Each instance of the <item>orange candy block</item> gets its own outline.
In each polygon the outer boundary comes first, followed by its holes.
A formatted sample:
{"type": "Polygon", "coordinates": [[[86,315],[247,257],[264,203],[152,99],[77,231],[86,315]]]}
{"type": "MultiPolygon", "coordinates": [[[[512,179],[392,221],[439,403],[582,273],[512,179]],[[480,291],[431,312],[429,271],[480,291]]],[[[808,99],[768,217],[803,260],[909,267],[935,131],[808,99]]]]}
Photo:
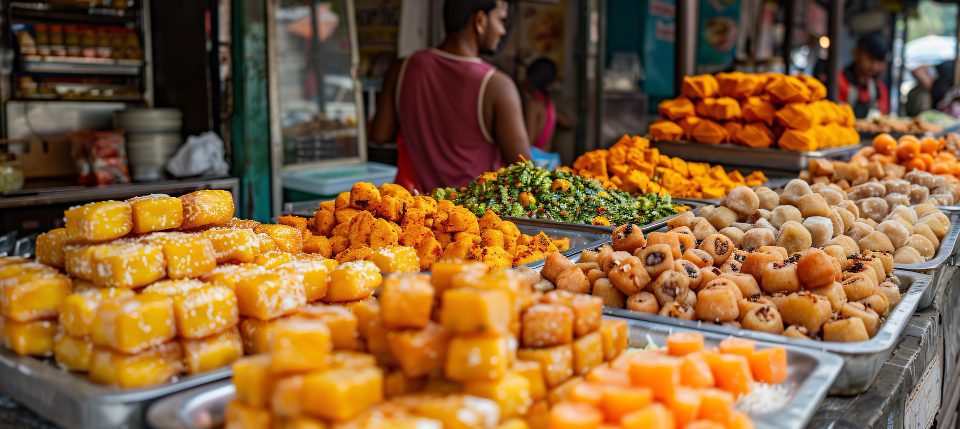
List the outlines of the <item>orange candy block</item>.
{"type": "Polygon", "coordinates": [[[755,341],[741,338],[730,337],[721,341],[718,348],[721,353],[724,353],[738,355],[748,358],[755,351],[756,345],[755,341]]]}
{"type": "Polygon", "coordinates": [[[170,232],[152,234],[143,238],[143,242],[158,244],[162,247],[163,255],[166,262],[166,269],[167,277],[171,279],[196,278],[208,273],[216,268],[216,251],[211,240],[199,235],[170,232]]]}
{"type": "Polygon", "coordinates": [[[716,381],[716,386],[731,393],[736,396],[748,393],[752,389],[753,379],[749,363],[746,357],[738,355],[719,353],[705,353],[707,363],[710,367],[716,381]]]}
{"type": "Polygon", "coordinates": [[[703,335],[695,332],[679,332],[677,333],[673,333],[668,336],[666,341],[668,353],[673,356],[684,356],[688,354],[697,352],[703,350],[704,340],[703,335]]]}
{"type": "Polygon", "coordinates": [[[328,357],[332,349],[331,334],[326,324],[321,321],[315,320],[291,318],[278,323],[272,328],[270,337],[271,371],[275,373],[313,371],[326,369],[328,357]]]}
{"type": "Polygon", "coordinates": [[[356,261],[343,264],[331,272],[328,278],[328,291],[324,298],[324,302],[342,302],[362,300],[372,295],[374,290],[383,283],[383,279],[377,266],[370,261],[356,261]]]}
{"type": "Polygon", "coordinates": [[[641,409],[651,404],[653,397],[650,389],[639,387],[629,387],[607,386],[603,389],[601,406],[606,417],[606,421],[610,423],[616,423],[621,422],[624,416],[641,409]]]}
{"type": "Polygon", "coordinates": [[[603,319],[601,323],[600,332],[603,340],[604,360],[609,361],[620,355],[628,347],[628,325],[626,321],[621,320],[603,319]]]}
{"type": "Polygon", "coordinates": [[[675,393],[674,397],[669,399],[667,402],[673,414],[676,423],[678,427],[683,427],[687,424],[697,419],[699,415],[701,401],[699,393],[697,389],[686,387],[679,387],[675,393]]]}
{"type": "Polygon", "coordinates": [[[509,332],[509,327],[512,316],[509,292],[503,290],[493,289],[460,288],[447,290],[443,293],[440,319],[445,329],[454,334],[503,334],[509,332]]]}
{"type": "Polygon", "coordinates": [[[190,229],[213,225],[224,225],[230,222],[234,214],[234,203],[232,194],[228,191],[218,190],[200,190],[179,197],[183,207],[183,218],[181,229],[190,229]]]}
{"type": "Polygon", "coordinates": [[[243,343],[245,353],[250,354],[267,353],[269,349],[271,331],[275,325],[293,316],[288,316],[267,321],[263,321],[252,318],[243,318],[239,325],[240,332],[243,343]]]}
{"type": "Polygon", "coordinates": [[[152,232],[179,228],[183,222],[184,212],[181,200],[167,195],[149,195],[127,199],[132,208],[132,233],[141,234],[152,232]]]}
{"type": "Polygon", "coordinates": [[[717,144],[729,141],[730,136],[726,129],[721,125],[715,122],[708,120],[702,120],[692,127],[691,133],[692,139],[697,142],[712,144],[717,144]]]}
{"type": "Polygon", "coordinates": [[[528,380],[524,377],[515,373],[509,372],[504,377],[494,380],[478,380],[465,383],[464,388],[464,393],[470,395],[491,399],[499,406],[502,420],[521,416],[526,413],[533,402],[528,380]]]}
{"type": "Polygon", "coordinates": [[[753,429],[754,425],[747,414],[738,410],[734,410],[729,424],[729,429],[753,429]]]}
{"type": "Polygon", "coordinates": [[[681,376],[681,385],[699,388],[708,387],[714,387],[716,382],[710,367],[703,352],[696,352],[684,356],[680,366],[681,376]]]}
{"type": "Polygon", "coordinates": [[[536,304],[523,313],[522,320],[522,343],[524,347],[546,347],[572,343],[573,336],[574,312],[562,304],[536,304]]]}
{"type": "Polygon", "coordinates": [[[375,357],[367,353],[348,351],[333,351],[328,358],[328,368],[331,369],[354,368],[375,367],[377,364],[375,357]]]}
{"type": "Polygon", "coordinates": [[[90,380],[95,383],[125,388],[146,387],[165,383],[175,376],[181,373],[183,369],[183,355],[181,345],[177,342],[168,342],[132,355],[120,353],[98,347],[94,349],[90,364],[89,373],[90,380]]]}
{"type": "Polygon", "coordinates": [[[688,98],[680,97],[673,99],[668,99],[663,101],[658,105],[658,109],[661,116],[672,121],[678,120],[687,116],[695,116],[694,105],[688,98]]]}
{"type": "Polygon", "coordinates": [[[781,347],[774,347],[755,351],[747,357],[754,379],[761,382],[772,384],[781,383],[786,380],[787,374],[787,354],[785,349],[781,347]]]}
{"type": "Polygon", "coordinates": [[[280,251],[296,254],[302,252],[303,242],[303,236],[300,231],[293,227],[287,225],[277,224],[262,224],[253,229],[257,233],[264,233],[271,237],[276,243],[280,251]]]}
{"type": "Polygon", "coordinates": [[[90,335],[91,326],[101,302],[108,299],[132,296],[136,293],[129,289],[117,288],[106,288],[102,289],[90,289],[72,294],[66,297],[60,305],[59,323],[69,335],[80,337],[90,335]]]}
{"type": "Polygon", "coordinates": [[[236,295],[232,290],[224,286],[212,285],[196,280],[169,280],[156,283],[144,289],[143,293],[152,293],[167,296],[173,299],[178,335],[183,338],[190,339],[198,339],[210,336],[236,326],[239,322],[239,315],[236,295]]]}
{"type": "Polygon", "coordinates": [[[602,364],[604,360],[602,337],[599,332],[594,332],[577,339],[573,342],[572,346],[574,358],[573,363],[573,370],[576,375],[585,375],[589,370],[602,364]]]}
{"type": "Polygon", "coordinates": [[[530,387],[530,395],[533,400],[539,400],[546,397],[546,387],[543,374],[539,362],[523,360],[516,360],[512,366],[511,371],[527,379],[530,387]]]}
{"type": "Polygon", "coordinates": [[[58,366],[74,371],[86,372],[89,368],[91,359],[93,354],[93,344],[89,339],[82,337],[75,337],[59,331],[54,340],[54,355],[58,366]]]}
{"type": "Polygon", "coordinates": [[[37,236],[36,243],[36,258],[37,262],[57,268],[64,268],[65,262],[64,248],[67,243],[67,232],[66,228],[56,228],[37,236]]]}
{"type": "Polygon", "coordinates": [[[272,388],[272,381],[275,376],[270,370],[270,355],[262,354],[244,357],[236,361],[232,366],[233,370],[232,381],[236,389],[235,399],[251,407],[263,408],[267,406],[272,388]]]}
{"type": "Polygon", "coordinates": [[[193,340],[181,340],[187,374],[197,374],[229,365],[243,356],[243,343],[238,329],[235,327],[206,338],[193,340]]]}
{"type": "Polygon", "coordinates": [[[476,380],[495,380],[503,377],[509,367],[512,359],[510,347],[510,338],[505,335],[500,336],[460,336],[450,339],[447,350],[445,369],[445,374],[448,379],[462,382],[476,380]]]}
{"type": "Polygon", "coordinates": [[[296,260],[276,267],[275,271],[283,275],[292,276],[298,282],[302,284],[306,294],[306,298],[309,303],[320,299],[326,295],[328,288],[328,282],[327,278],[331,269],[324,262],[307,260],[296,260]]]}
{"type": "Polygon", "coordinates": [[[57,321],[43,320],[27,322],[18,322],[0,318],[0,332],[2,336],[0,340],[1,344],[15,353],[22,356],[48,356],[54,351],[54,339],[57,329],[57,321]]]}
{"type": "Polygon", "coordinates": [[[413,247],[389,245],[373,251],[368,259],[377,265],[383,273],[413,273],[420,272],[420,261],[415,248],[413,247]]]}
{"type": "Polygon", "coordinates": [[[112,287],[135,288],[142,287],[161,279],[166,276],[165,262],[162,249],[159,245],[142,243],[111,243],[111,244],[95,247],[91,254],[92,274],[91,280],[99,287],[112,287]]]}
{"type": "Polygon", "coordinates": [[[772,146],[775,140],[775,136],[766,125],[759,123],[750,123],[743,126],[733,137],[734,141],[743,145],[755,148],[768,148],[772,146]]]}
{"type": "Polygon", "coordinates": [[[792,129],[787,129],[781,136],[778,142],[778,145],[781,149],[799,151],[811,151],[816,150],[817,146],[814,134],[809,131],[803,131],[792,129]]]}
{"type": "Polygon", "coordinates": [[[370,297],[362,300],[345,303],[341,305],[349,310],[357,317],[358,323],[358,333],[361,338],[366,338],[367,334],[367,328],[372,320],[380,321],[380,310],[379,301],[374,297],[370,297]]]}
{"type": "Polygon", "coordinates": [[[176,337],[175,317],[173,301],[170,297],[152,294],[143,294],[128,297],[106,300],[101,303],[91,326],[91,339],[96,346],[108,348],[121,353],[133,354],[161,344],[176,337]]]}
{"type": "Polygon", "coordinates": [[[273,427],[272,422],[272,416],[269,410],[248,405],[238,400],[232,400],[227,403],[225,411],[226,429],[245,429],[268,428],[273,427]]]}
{"type": "Polygon", "coordinates": [[[730,422],[734,404],[734,396],[728,392],[723,390],[711,388],[699,389],[701,403],[698,418],[715,422],[725,425],[730,422]]]}
{"type": "Polygon", "coordinates": [[[201,280],[212,284],[216,284],[228,287],[235,290],[240,280],[258,275],[268,273],[263,267],[251,264],[241,264],[239,265],[223,265],[219,266],[209,273],[201,276],[201,280]]]}
{"type": "Polygon", "coordinates": [[[230,263],[247,263],[254,262],[257,256],[260,252],[260,240],[253,230],[242,228],[238,229],[230,228],[212,228],[201,232],[201,235],[211,241],[214,247],[216,260],[217,264],[230,263]]]}
{"type": "Polygon", "coordinates": [[[608,365],[604,365],[592,369],[585,378],[587,382],[595,383],[607,386],[611,385],[624,386],[629,386],[630,382],[629,377],[625,370],[616,369],[608,365]]]}
{"type": "Polygon", "coordinates": [[[406,377],[413,378],[426,376],[435,371],[443,369],[446,352],[446,334],[441,326],[435,323],[431,323],[421,330],[411,330],[393,331],[387,333],[387,342],[391,353],[406,377]]]}
{"type": "Polygon", "coordinates": [[[675,421],[671,412],[667,407],[659,403],[653,403],[644,408],[624,416],[621,422],[621,428],[626,429],[671,429],[676,427],[675,421]]]}
{"type": "Polygon", "coordinates": [[[384,280],[380,295],[381,313],[382,323],[389,329],[422,329],[429,323],[434,300],[434,289],[430,282],[429,276],[418,274],[393,275],[384,280]]]}
{"type": "Polygon", "coordinates": [[[716,96],[719,90],[719,83],[713,75],[706,74],[694,76],[683,76],[681,92],[683,96],[693,99],[712,97],[716,96]]]}
{"type": "Polygon", "coordinates": [[[302,284],[286,281],[281,275],[273,273],[265,273],[241,279],[235,289],[240,315],[255,318],[264,321],[295,313],[299,308],[306,304],[306,296],[302,284]]]}
{"type": "Polygon", "coordinates": [[[86,242],[91,243],[102,242],[120,238],[131,232],[132,226],[132,209],[130,203],[114,201],[104,201],[71,208],[64,212],[68,241],[73,242],[86,242]]]}
{"type": "Polygon", "coordinates": [[[519,359],[538,362],[543,373],[543,377],[548,388],[555,387],[573,376],[573,353],[571,345],[563,345],[545,348],[523,348],[518,350],[517,355],[519,359]]]}
{"type": "Polygon", "coordinates": [[[271,251],[260,253],[255,259],[255,263],[268,269],[271,269],[284,264],[291,262],[295,259],[293,254],[277,250],[271,250],[271,251]]]}
{"type": "Polygon", "coordinates": [[[629,374],[632,385],[650,388],[656,398],[664,400],[672,398],[677,387],[680,383],[680,359],[665,357],[645,359],[634,359],[629,362],[629,374]]]}
{"type": "Polygon", "coordinates": [[[337,421],[346,421],[356,416],[369,407],[383,400],[383,372],[378,368],[362,368],[360,369],[344,369],[309,374],[304,378],[301,394],[301,406],[306,413],[317,417],[337,421]]]}
{"type": "Polygon", "coordinates": [[[304,375],[294,375],[281,378],[275,382],[270,401],[270,409],[276,417],[286,419],[291,417],[295,417],[301,414],[300,394],[302,387],[304,375]]]}
{"type": "Polygon", "coordinates": [[[345,307],[331,305],[315,304],[311,304],[302,308],[297,312],[297,316],[303,318],[320,320],[327,325],[331,333],[331,341],[334,350],[353,350],[357,348],[358,332],[358,317],[345,307]]]}
{"type": "Polygon", "coordinates": [[[582,382],[573,387],[568,394],[570,401],[587,404],[597,407],[602,403],[605,387],[596,383],[586,382],[582,382]]]}
{"type": "Polygon", "coordinates": [[[456,261],[454,262],[439,262],[434,264],[431,269],[431,281],[437,293],[441,293],[453,285],[453,279],[456,275],[469,272],[482,274],[487,272],[488,268],[485,264],[479,263],[464,263],[456,261]]]}
{"type": "Polygon", "coordinates": [[[673,122],[667,121],[657,121],[650,125],[648,131],[650,140],[655,141],[677,141],[682,139],[684,132],[683,128],[673,122]]]}
{"type": "Polygon", "coordinates": [[[72,283],[69,277],[59,274],[54,270],[45,271],[25,272],[16,276],[0,280],[0,313],[4,317],[15,321],[24,322],[54,317],[58,314],[60,305],[67,296],[72,293],[72,283]]]}
{"type": "Polygon", "coordinates": [[[600,411],[592,406],[585,404],[569,402],[564,402],[556,405],[550,410],[549,419],[549,429],[594,429],[600,426],[603,421],[603,416],[600,411]]]}

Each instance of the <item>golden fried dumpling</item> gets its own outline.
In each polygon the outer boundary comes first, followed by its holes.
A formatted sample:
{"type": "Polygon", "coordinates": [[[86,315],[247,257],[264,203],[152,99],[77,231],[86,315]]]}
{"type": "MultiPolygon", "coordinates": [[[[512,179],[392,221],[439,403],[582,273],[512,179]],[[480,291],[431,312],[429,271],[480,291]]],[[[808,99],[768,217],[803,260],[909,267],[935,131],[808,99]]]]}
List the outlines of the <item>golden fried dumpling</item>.
{"type": "Polygon", "coordinates": [[[825,85],[813,76],[805,75],[802,74],[797,76],[801,80],[805,83],[809,91],[809,95],[808,100],[812,102],[824,99],[826,97],[827,91],[825,85]]]}
{"type": "Polygon", "coordinates": [[[715,75],[719,85],[719,94],[722,96],[731,97],[739,99],[743,99],[755,95],[762,86],[762,78],[755,75],[738,72],[732,72],[728,73],[719,73],[715,75]]]}
{"type": "Polygon", "coordinates": [[[780,76],[771,79],[767,84],[765,88],[766,92],[770,95],[773,102],[782,104],[789,103],[804,102],[809,99],[809,90],[806,84],[801,80],[795,77],[789,76],[780,76]]]}
{"type": "Polygon", "coordinates": [[[683,78],[681,94],[692,99],[698,99],[716,96],[719,88],[719,84],[713,75],[706,74],[695,76],[686,76],[683,78]]]}
{"type": "Polygon", "coordinates": [[[774,134],[767,126],[762,123],[749,123],[744,125],[738,133],[734,137],[734,141],[740,144],[755,148],[768,148],[772,146],[775,138],[774,134]]]}
{"type": "Polygon", "coordinates": [[[654,141],[680,141],[684,134],[684,130],[674,122],[661,120],[653,123],[649,127],[649,131],[650,139],[654,141]]]}
{"type": "Polygon", "coordinates": [[[741,118],[742,114],[738,100],[728,97],[716,98],[712,106],[710,106],[711,113],[710,117],[716,120],[721,121],[737,120],[741,118]]]}
{"type": "Polygon", "coordinates": [[[695,115],[694,106],[693,102],[690,99],[682,97],[677,97],[679,98],[663,100],[658,107],[660,115],[664,118],[674,121],[678,120],[684,117],[695,115]]]}
{"type": "Polygon", "coordinates": [[[729,141],[729,136],[725,128],[721,125],[713,121],[704,119],[695,125],[692,130],[692,139],[697,142],[712,144],[717,144],[729,141]]]}
{"type": "Polygon", "coordinates": [[[778,145],[781,149],[799,151],[811,151],[816,150],[817,146],[815,135],[810,130],[801,130],[789,129],[784,131],[779,140],[778,145]]]}
{"type": "Polygon", "coordinates": [[[748,98],[741,103],[742,118],[747,122],[762,122],[771,126],[775,118],[776,110],[773,104],[762,99],[761,97],[754,96],[748,98]]]}
{"type": "Polygon", "coordinates": [[[677,121],[677,125],[680,126],[683,131],[683,135],[688,139],[692,138],[693,132],[694,127],[698,124],[703,121],[703,119],[695,116],[689,116],[681,119],[677,121]]]}
{"type": "Polygon", "coordinates": [[[788,128],[800,130],[809,130],[814,124],[814,115],[809,106],[805,103],[790,103],[785,106],[776,112],[777,121],[782,125],[788,128]]]}

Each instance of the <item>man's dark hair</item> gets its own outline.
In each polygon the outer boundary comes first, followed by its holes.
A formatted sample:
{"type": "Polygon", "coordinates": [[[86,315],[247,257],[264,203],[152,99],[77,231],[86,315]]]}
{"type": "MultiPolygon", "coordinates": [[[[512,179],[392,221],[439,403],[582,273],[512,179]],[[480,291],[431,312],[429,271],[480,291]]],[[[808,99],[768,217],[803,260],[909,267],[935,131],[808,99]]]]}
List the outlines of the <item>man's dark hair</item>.
{"type": "Polygon", "coordinates": [[[478,12],[484,12],[488,13],[494,9],[498,5],[498,0],[446,0],[443,9],[444,26],[446,34],[452,34],[463,30],[468,24],[472,16],[478,12]]]}
{"type": "Polygon", "coordinates": [[[887,42],[883,35],[879,33],[869,33],[860,37],[857,42],[857,49],[867,54],[871,57],[877,60],[883,60],[887,59],[889,50],[887,42]]]}
{"type": "Polygon", "coordinates": [[[526,79],[537,89],[542,92],[547,92],[551,83],[556,79],[557,73],[557,65],[550,59],[541,57],[531,62],[527,69],[526,79]]]}

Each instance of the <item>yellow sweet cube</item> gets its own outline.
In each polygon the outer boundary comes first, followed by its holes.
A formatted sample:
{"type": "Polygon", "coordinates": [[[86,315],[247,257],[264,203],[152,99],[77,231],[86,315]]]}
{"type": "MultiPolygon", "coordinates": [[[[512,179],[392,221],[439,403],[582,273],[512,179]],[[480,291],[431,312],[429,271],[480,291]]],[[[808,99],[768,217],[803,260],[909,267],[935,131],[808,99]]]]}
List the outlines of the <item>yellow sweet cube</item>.
{"type": "Polygon", "coordinates": [[[575,375],[585,375],[590,369],[601,365],[604,361],[604,353],[602,335],[598,332],[593,332],[577,339],[572,343],[573,357],[573,370],[575,375]]]}
{"type": "Polygon", "coordinates": [[[262,408],[251,406],[237,400],[233,400],[227,403],[225,411],[225,429],[261,429],[274,427],[273,417],[270,411],[262,408]]]}
{"type": "Polygon", "coordinates": [[[54,339],[54,355],[57,365],[68,370],[73,371],[85,372],[88,371],[94,348],[92,343],[88,338],[71,336],[62,331],[57,333],[54,339]]]}
{"type": "Polygon", "coordinates": [[[377,361],[382,366],[387,367],[396,366],[396,361],[390,349],[388,341],[388,331],[383,325],[380,319],[378,318],[369,321],[367,326],[366,347],[367,352],[376,357],[377,361]]]}
{"type": "Polygon", "coordinates": [[[59,320],[60,324],[68,334],[77,337],[82,337],[90,335],[92,324],[101,303],[106,300],[134,296],[133,290],[121,288],[99,288],[75,292],[64,299],[60,307],[59,320]]]}
{"type": "Polygon", "coordinates": [[[268,405],[274,375],[270,371],[271,356],[264,354],[252,356],[244,357],[233,363],[233,370],[232,381],[236,389],[235,399],[251,407],[263,408],[268,405]]]}
{"type": "Polygon", "coordinates": [[[281,378],[275,382],[271,396],[270,403],[270,409],[275,417],[282,418],[288,418],[298,416],[302,414],[300,398],[304,377],[303,375],[292,375],[281,378]]]}
{"type": "Polygon", "coordinates": [[[262,224],[255,228],[255,232],[260,233],[264,233],[270,236],[276,243],[279,251],[297,254],[302,251],[303,243],[303,236],[299,230],[291,226],[279,224],[262,224]]]}
{"type": "Polygon", "coordinates": [[[496,403],[488,399],[469,395],[455,394],[430,395],[425,394],[407,395],[392,399],[391,401],[409,409],[411,413],[440,421],[444,429],[451,429],[493,428],[500,422],[500,411],[496,403]]]}
{"type": "Polygon", "coordinates": [[[132,208],[129,203],[116,201],[102,201],[71,208],[64,212],[68,241],[73,242],[86,242],[91,243],[108,241],[123,237],[132,231],[132,208]]]}
{"type": "Polygon", "coordinates": [[[15,353],[22,356],[48,356],[53,352],[54,340],[57,329],[57,321],[49,320],[41,320],[26,322],[19,322],[7,319],[0,319],[0,331],[2,331],[2,344],[15,353]]]}
{"type": "Polygon", "coordinates": [[[271,370],[275,373],[313,371],[326,369],[328,357],[332,349],[331,334],[326,324],[318,320],[292,318],[278,323],[272,328],[270,338],[271,370]]]}
{"type": "Polygon", "coordinates": [[[420,329],[426,327],[431,318],[431,312],[434,302],[434,289],[430,282],[429,276],[421,274],[404,274],[389,277],[383,281],[383,286],[380,294],[381,312],[381,317],[384,324],[388,329],[420,329]]]}
{"type": "Polygon", "coordinates": [[[103,246],[75,245],[68,245],[64,247],[64,270],[69,274],[74,277],[90,281],[93,279],[93,272],[92,255],[97,248],[103,246]]]}
{"type": "Polygon", "coordinates": [[[437,292],[441,293],[452,286],[454,276],[465,272],[469,272],[482,274],[487,272],[489,268],[485,264],[479,263],[464,263],[463,262],[436,262],[431,268],[431,281],[437,292]]]}
{"type": "Polygon", "coordinates": [[[235,291],[238,282],[242,279],[258,275],[268,273],[263,267],[253,264],[247,264],[229,265],[219,265],[210,272],[201,276],[200,280],[210,283],[225,286],[235,291]]]}
{"type": "Polygon", "coordinates": [[[546,398],[546,387],[543,374],[539,363],[535,361],[516,360],[511,369],[512,372],[527,379],[530,387],[530,396],[535,401],[546,398]]]}
{"type": "Polygon", "coordinates": [[[183,354],[181,345],[174,341],[158,345],[136,354],[126,354],[103,348],[98,347],[94,349],[90,364],[89,373],[90,380],[95,383],[125,388],[145,387],[166,383],[183,371],[183,354]]]}
{"type": "Polygon", "coordinates": [[[66,228],[56,228],[37,236],[36,243],[36,258],[37,262],[58,268],[64,268],[65,262],[64,247],[68,244],[66,228]]]}
{"type": "Polygon", "coordinates": [[[276,267],[275,270],[279,274],[292,277],[298,282],[302,284],[306,294],[306,298],[308,302],[316,301],[322,298],[326,295],[328,288],[328,277],[330,270],[328,263],[314,260],[296,260],[276,267]]]}
{"type": "Polygon", "coordinates": [[[25,272],[17,276],[0,280],[0,314],[7,318],[15,321],[24,322],[54,317],[58,315],[60,306],[63,301],[72,291],[72,281],[67,277],[52,270],[46,271],[25,272]]]}
{"type": "Polygon", "coordinates": [[[345,307],[331,305],[315,304],[310,304],[298,310],[297,316],[304,318],[318,320],[324,322],[329,328],[331,335],[331,340],[334,350],[354,350],[357,348],[358,332],[358,317],[345,307]]]}
{"type": "Polygon", "coordinates": [[[387,273],[414,273],[420,271],[420,261],[415,248],[404,246],[386,246],[373,251],[368,259],[379,267],[382,272],[387,273]]]}
{"type": "Polygon", "coordinates": [[[545,382],[548,388],[552,388],[562,383],[573,376],[573,352],[572,345],[565,345],[543,348],[523,348],[519,349],[517,355],[518,359],[533,361],[539,363],[543,376],[545,382]]]}
{"type": "Polygon", "coordinates": [[[512,317],[511,300],[507,291],[492,289],[459,288],[461,289],[448,289],[442,294],[441,316],[441,322],[448,331],[455,334],[508,334],[512,317]]]}
{"type": "Polygon", "coordinates": [[[370,321],[375,319],[380,321],[380,306],[379,301],[374,297],[369,297],[362,300],[339,304],[351,311],[358,318],[358,333],[361,339],[367,338],[367,332],[370,321]]]}
{"type": "Polygon", "coordinates": [[[326,302],[344,302],[364,299],[372,295],[374,290],[382,284],[383,280],[379,269],[374,263],[367,261],[356,261],[343,264],[329,274],[328,281],[328,290],[323,299],[326,302]]]}
{"type": "Polygon", "coordinates": [[[378,368],[350,368],[309,374],[304,379],[301,394],[301,406],[306,413],[320,418],[336,421],[345,421],[354,417],[369,407],[383,401],[383,372],[378,368]]]}
{"type": "Polygon", "coordinates": [[[628,345],[628,325],[626,321],[622,320],[605,319],[601,321],[600,335],[601,333],[603,352],[605,361],[609,361],[614,359],[626,350],[628,345]]]}
{"type": "Polygon", "coordinates": [[[267,321],[263,321],[252,318],[243,318],[240,323],[239,326],[245,354],[252,354],[265,353],[269,351],[270,337],[273,327],[278,323],[293,316],[288,316],[267,321]]]}
{"type": "Polygon", "coordinates": [[[183,338],[190,339],[198,339],[210,336],[236,326],[239,322],[239,313],[236,296],[234,291],[225,286],[213,285],[196,280],[168,280],[155,283],[144,289],[143,293],[151,293],[171,297],[173,301],[178,335],[183,338]]]}
{"type": "Polygon", "coordinates": [[[503,377],[511,363],[511,338],[506,335],[477,335],[473,336],[461,336],[453,337],[449,342],[446,357],[445,374],[448,379],[462,382],[478,380],[494,380],[503,377]]]}
{"type": "Polygon", "coordinates": [[[275,273],[266,273],[243,278],[237,283],[235,291],[238,303],[240,315],[261,320],[268,320],[295,313],[301,307],[306,304],[306,295],[302,284],[286,281],[284,277],[275,273]]]}
{"type": "Polygon", "coordinates": [[[217,265],[215,248],[210,240],[200,235],[172,232],[166,232],[152,234],[141,239],[141,241],[161,245],[166,265],[167,277],[171,279],[196,278],[212,271],[217,265]]]}
{"type": "Polygon", "coordinates": [[[295,260],[294,255],[280,250],[274,250],[269,252],[259,254],[255,259],[255,263],[268,269],[276,267],[283,264],[289,263],[295,260]]]}
{"type": "Polygon", "coordinates": [[[127,297],[111,299],[101,302],[91,326],[91,339],[95,345],[128,354],[134,354],[166,342],[176,337],[176,326],[173,300],[165,296],[154,294],[142,294],[127,297]]]}
{"type": "Polygon", "coordinates": [[[261,243],[257,235],[250,229],[216,228],[212,228],[201,232],[201,235],[211,241],[213,245],[217,264],[230,263],[247,263],[254,262],[261,249],[261,243]]]}
{"type": "Polygon", "coordinates": [[[227,366],[234,362],[243,356],[243,345],[238,328],[234,327],[206,338],[190,340],[184,339],[180,340],[183,350],[187,374],[196,374],[227,366]]]}
{"type": "Polygon", "coordinates": [[[328,368],[331,369],[354,368],[375,367],[377,364],[375,357],[370,354],[352,351],[336,350],[330,354],[328,361],[328,368]]]}
{"type": "Polygon", "coordinates": [[[277,250],[278,247],[276,242],[268,235],[264,233],[257,233],[256,235],[259,242],[259,249],[261,253],[277,250]]]}
{"type": "Polygon", "coordinates": [[[161,245],[145,243],[112,243],[107,245],[95,247],[91,255],[91,261],[93,268],[91,281],[101,287],[139,288],[166,277],[166,267],[161,245]]]}
{"type": "Polygon", "coordinates": [[[181,229],[190,229],[213,225],[225,225],[232,220],[234,212],[234,202],[231,192],[220,190],[200,190],[179,197],[183,207],[183,218],[181,229]]]}
{"type": "Polygon", "coordinates": [[[126,201],[132,206],[132,232],[136,234],[143,234],[151,232],[180,228],[183,221],[184,211],[181,200],[167,195],[158,194],[131,198],[126,201]]]}
{"type": "Polygon", "coordinates": [[[509,371],[504,377],[496,380],[478,380],[466,382],[464,386],[464,393],[470,395],[491,399],[499,405],[502,419],[507,419],[524,415],[533,403],[529,381],[525,377],[509,371]]]}
{"type": "Polygon", "coordinates": [[[424,376],[440,371],[444,365],[447,344],[446,343],[447,336],[440,324],[432,323],[419,330],[412,330],[392,331],[387,333],[387,342],[391,352],[405,376],[412,378],[424,376]]]}

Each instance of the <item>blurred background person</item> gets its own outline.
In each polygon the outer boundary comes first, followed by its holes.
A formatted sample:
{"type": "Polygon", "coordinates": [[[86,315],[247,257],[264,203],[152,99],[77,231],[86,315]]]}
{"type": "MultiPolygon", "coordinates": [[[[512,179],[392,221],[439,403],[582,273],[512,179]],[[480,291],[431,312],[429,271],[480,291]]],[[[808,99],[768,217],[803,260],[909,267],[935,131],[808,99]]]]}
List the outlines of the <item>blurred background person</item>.
{"type": "Polygon", "coordinates": [[[839,101],[850,104],[857,118],[865,118],[872,115],[881,114],[889,114],[889,89],[880,77],[887,69],[889,48],[882,35],[875,33],[860,36],[854,51],[854,61],[842,71],[839,77],[839,101]]]}

